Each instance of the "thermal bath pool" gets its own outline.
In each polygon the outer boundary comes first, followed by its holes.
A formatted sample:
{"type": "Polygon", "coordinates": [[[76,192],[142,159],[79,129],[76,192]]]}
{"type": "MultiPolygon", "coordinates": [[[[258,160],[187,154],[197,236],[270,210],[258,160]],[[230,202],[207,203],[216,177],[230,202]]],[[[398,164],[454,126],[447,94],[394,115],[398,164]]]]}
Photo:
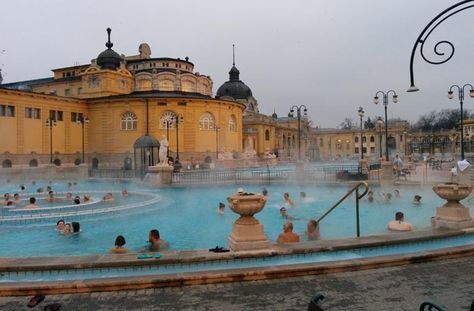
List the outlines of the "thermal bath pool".
{"type": "MultiPolygon", "coordinates": [[[[101,193],[112,191],[118,193],[126,187],[132,194],[123,201],[121,197],[113,202],[107,203],[110,210],[106,213],[91,213],[67,216],[68,221],[80,221],[82,233],[65,237],[55,231],[55,223],[61,216],[61,212],[47,219],[31,221],[27,219],[21,221],[1,222],[0,227],[0,257],[63,256],[74,256],[104,254],[111,248],[117,235],[124,235],[131,250],[137,251],[146,245],[149,229],[158,228],[162,237],[170,243],[172,249],[180,250],[191,249],[207,249],[217,246],[226,246],[232,223],[239,217],[227,208],[222,216],[216,212],[219,201],[226,203],[227,196],[236,192],[237,187],[243,187],[248,192],[261,192],[263,187],[269,190],[269,198],[264,210],[255,216],[265,227],[265,231],[270,240],[275,241],[285,221],[279,214],[279,210],[283,205],[283,192],[289,192],[291,197],[296,202],[296,207],[287,207],[288,213],[297,219],[293,221],[296,233],[304,234],[308,219],[320,216],[351,188],[347,186],[331,186],[284,184],[257,185],[215,185],[183,187],[169,187],[157,189],[146,188],[142,185],[127,183],[82,181],[71,191],[84,193],[94,191],[101,193]],[[118,206],[127,206],[134,203],[138,208],[113,209],[118,206]],[[308,195],[304,203],[298,198],[301,191],[308,195]],[[140,204],[148,201],[151,197],[160,199],[153,204],[140,204]]],[[[361,236],[386,233],[386,223],[392,220],[396,211],[402,211],[405,215],[406,220],[414,224],[417,229],[430,228],[430,219],[435,213],[435,208],[445,203],[428,188],[413,187],[409,188],[399,187],[401,198],[393,198],[390,204],[383,203],[376,193],[377,202],[370,203],[365,200],[361,201],[361,236]],[[414,194],[421,194],[423,204],[416,206],[411,203],[414,194]]],[[[347,200],[325,219],[321,223],[321,235],[323,239],[329,239],[356,236],[355,220],[354,197],[347,200]]],[[[16,193],[19,185],[2,185],[0,189],[0,193],[16,193]]],[[[52,184],[54,191],[66,191],[66,182],[52,184]]],[[[374,192],[393,192],[395,188],[382,189],[374,188],[374,192]]],[[[465,206],[471,206],[470,201],[464,200],[465,206]]],[[[27,186],[27,191],[34,191],[32,186],[27,186]]]]}

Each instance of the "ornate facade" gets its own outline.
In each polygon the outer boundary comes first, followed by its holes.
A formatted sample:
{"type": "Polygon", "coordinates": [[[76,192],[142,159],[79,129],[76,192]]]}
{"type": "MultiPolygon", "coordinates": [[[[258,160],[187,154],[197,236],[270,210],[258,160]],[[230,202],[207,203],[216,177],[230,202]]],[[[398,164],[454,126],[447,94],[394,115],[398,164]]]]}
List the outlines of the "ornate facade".
{"type": "Polygon", "coordinates": [[[221,148],[238,154],[242,152],[242,116],[246,107],[244,103],[224,98],[212,98],[213,83],[210,77],[193,71],[194,66],[186,56],[185,60],[169,58],[152,58],[148,44],[141,44],[139,48],[140,54],[132,56],[121,56],[113,50],[110,38],[106,44],[107,49],[89,64],[53,69],[53,77],[0,85],[0,129],[2,136],[0,147],[0,158],[4,167],[15,166],[35,166],[49,163],[51,151],[55,165],[70,164],[80,164],[83,145],[86,156],[86,163],[93,167],[128,167],[134,153],[134,144],[140,137],[149,136],[157,138],[168,137],[170,156],[175,157],[178,150],[181,162],[215,160],[217,150],[221,148]],[[54,126],[46,127],[50,119],[54,126]]]}

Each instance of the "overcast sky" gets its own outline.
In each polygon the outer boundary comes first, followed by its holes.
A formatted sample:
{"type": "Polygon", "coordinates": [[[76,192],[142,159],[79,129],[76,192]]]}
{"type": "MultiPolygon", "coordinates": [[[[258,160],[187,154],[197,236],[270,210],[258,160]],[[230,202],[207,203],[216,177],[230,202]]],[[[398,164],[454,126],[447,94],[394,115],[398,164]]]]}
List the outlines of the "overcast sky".
{"type": "MultiPolygon", "coordinates": [[[[150,45],[153,57],[188,57],[195,65],[195,71],[211,76],[214,82],[214,91],[227,80],[232,61],[232,43],[236,44],[236,64],[241,73],[240,77],[252,90],[262,113],[271,114],[275,108],[280,116],[287,115],[290,106],[305,104],[315,125],[326,127],[337,127],[345,117],[357,118],[358,107],[363,106],[368,116],[383,115],[383,105],[373,105],[372,97],[377,90],[395,89],[399,94],[399,104],[389,104],[389,117],[399,117],[414,121],[422,114],[437,109],[460,107],[457,100],[449,101],[446,95],[448,87],[455,83],[474,83],[474,39],[474,9],[470,9],[448,19],[433,33],[427,45],[446,39],[452,41],[457,49],[452,61],[438,66],[425,63],[418,53],[415,59],[415,79],[420,92],[406,93],[409,83],[409,58],[414,41],[428,22],[441,11],[459,1],[443,0],[392,1],[378,0],[239,1],[212,0],[166,1],[65,1],[59,0],[2,1],[0,24],[0,66],[3,70],[4,83],[51,76],[50,69],[87,63],[105,48],[106,28],[111,26],[114,48],[118,53],[127,55],[138,54],[138,44],[146,42],[150,45]]],[[[467,98],[465,108],[474,107],[474,99],[467,98]]]]}

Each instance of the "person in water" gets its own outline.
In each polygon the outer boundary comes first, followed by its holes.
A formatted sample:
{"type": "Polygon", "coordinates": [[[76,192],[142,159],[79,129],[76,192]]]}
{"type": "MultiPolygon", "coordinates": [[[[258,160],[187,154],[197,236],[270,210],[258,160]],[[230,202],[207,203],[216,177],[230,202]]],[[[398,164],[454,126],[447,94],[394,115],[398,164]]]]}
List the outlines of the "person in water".
{"type": "Polygon", "coordinates": [[[123,246],[126,244],[125,238],[121,235],[120,235],[116,237],[115,243],[115,247],[111,249],[110,249],[109,253],[112,254],[119,254],[128,253],[129,251],[129,249],[123,246]]]}
{"type": "Polygon", "coordinates": [[[319,223],[315,220],[312,219],[308,221],[307,226],[307,233],[306,231],[307,239],[310,240],[318,240],[320,237],[319,223]]]}
{"type": "Polygon", "coordinates": [[[217,213],[221,215],[224,215],[225,205],[223,202],[219,202],[219,207],[218,205],[217,213]]]}
{"type": "Polygon", "coordinates": [[[369,203],[373,203],[374,201],[374,196],[373,191],[368,191],[367,196],[367,200],[369,203]]]}
{"type": "Polygon", "coordinates": [[[59,219],[61,220],[57,221],[56,227],[56,231],[61,232],[61,234],[64,230],[65,226],[65,221],[63,219],[59,219]]]}
{"type": "Polygon", "coordinates": [[[73,232],[72,227],[70,223],[66,223],[64,226],[64,228],[62,232],[64,234],[72,234],[73,232]]]}
{"type": "Polygon", "coordinates": [[[14,197],[13,201],[15,205],[17,205],[21,203],[21,199],[19,194],[17,193],[15,193],[13,199],[14,197]]]}
{"type": "Polygon", "coordinates": [[[285,206],[295,207],[295,203],[290,199],[290,196],[288,192],[285,192],[284,195],[284,202],[285,206]]]}
{"type": "Polygon", "coordinates": [[[78,205],[81,204],[80,196],[76,196],[73,201],[74,203],[74,204],[78,205]]]}
{"type": "Polygon", "coordinates": [[[416,205],[422,204],[421,203],[421,199],[423,198],[419,195],[415,195],[413,199],[413,202],[412,203],[416,205]]]}
{"type": "Polygon", "coordinates": [[[284,223],[283,229],[283,233],[280,234],[277,240],[278,243],[295,243],[300,242],[300,238],[298,234],[293,233],[293,224],[288,221],[284,223]]]}
{"type": "Polygon", "coordinates": [[[127,190],[128,189],[123,189],[121,193],[123,197],[127,197],[129,194],[127,190]]]}
{"type": "Polygon", "coordinates": [[[109,202],[114,200],[113,197],[112,193],[108,193],[103,197],[103,201],[109,202]]]}
{"type": "Polygon", "coordinates": [[[160,234],[158,230],[156,229],[152,229],[149,233],[149,241],[150,245],[141,251],[145,252],[150,251],[154,252],[159,251],[168,247],[168,243],[160,238],[160,234]]]}
{"type": "Polygon", "coordinates": [[[282,217],[282,218],[290,220],[296,219],[294,217],[289,215],[287,212],[286,208],[285,207],[281,207],[280,210],[280,214],[282,217]]]}
{"type": "Polygon", "coordinates": [[[25,208],[30,209],[39,208],[39,207],[36,203],[36,198],[34,197],[30,197],[29,200],[29,204],[26,205],[25,208]]]}
{"type": "Polygon", "coordinates": [[[387,226],[389,231],[413,231],[414,229],[413,225],[409,223],[404,221],[404,214],[401,212],[397,212],[395,215],[395,220],[389,222],[387,226]]]}

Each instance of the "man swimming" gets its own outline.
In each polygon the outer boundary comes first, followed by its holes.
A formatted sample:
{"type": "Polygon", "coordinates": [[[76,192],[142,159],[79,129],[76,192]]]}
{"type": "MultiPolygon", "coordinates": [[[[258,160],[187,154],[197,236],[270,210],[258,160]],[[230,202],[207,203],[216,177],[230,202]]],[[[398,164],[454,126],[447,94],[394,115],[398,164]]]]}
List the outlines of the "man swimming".
{"type": "Polygon", "coordinates": [[[29,204],[26,205],[25,208],[30,209],[39,208],[39,207],[36,203],[36,198],[34,197],[30,197],[29,200],[29,204]]]}
{"type": "Polygon", "coordinates": [[[397,212],[395,215],[395,220],[389,222],[387,226],[388,230],[393,231],[413,231],[414,229],[413,225],[409,223],[404,221],[404,214],[401,212],[397,212]]]}

